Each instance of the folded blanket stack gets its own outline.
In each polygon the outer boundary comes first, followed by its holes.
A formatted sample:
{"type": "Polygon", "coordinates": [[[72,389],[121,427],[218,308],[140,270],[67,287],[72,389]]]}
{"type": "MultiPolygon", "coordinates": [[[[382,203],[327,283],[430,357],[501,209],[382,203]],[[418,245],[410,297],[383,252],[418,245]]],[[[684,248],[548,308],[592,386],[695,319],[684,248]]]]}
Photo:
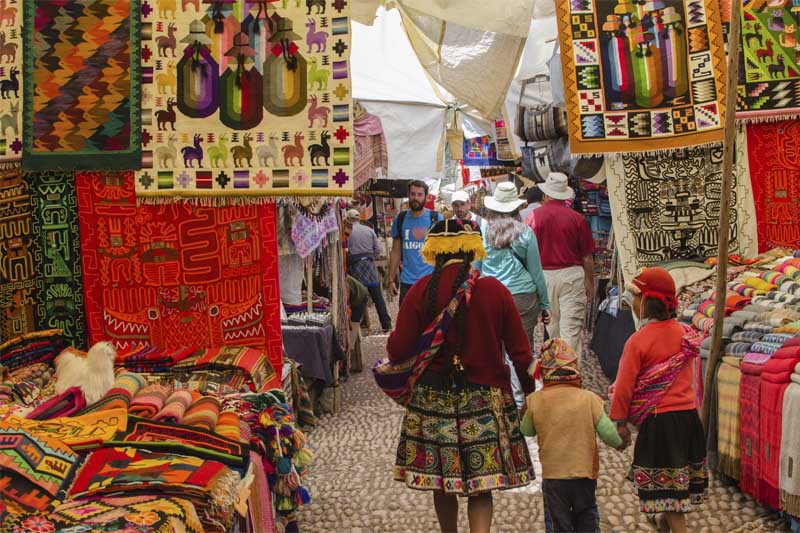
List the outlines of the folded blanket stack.
{"type": "Polygon", "coordinates": [[[149,419],[153,418],[163,407],[170,393],[170,389],[164,385],[158,384],[153,384],[142,387],[133,399],[129,408],[129,414],[149,419]]]}
{"type": "Polygon", "coordinates": [[[763,363],[759,364],[751,363],[746,358],[740,365],[741,370],[739,404],[740,422],[740,489],[760,501],[760,417],[761,374],[763,369],[763,363]]]}
{"type": "Polygon", "coordinates": [[[741,374],[740,367],[741,359],[737,357],[724,357],[717,375],[717,436],[718,460],[717,467],[720,472],[737,481],[740,477],[740,459],[741,455],[740,444],[739,397],[741,374]]]}
{"type": "Polygon", "coordinates": [[[192,394],[188,389],[182,388],[174,391],[170,394],[160,411],[153,417],[154,420],[159,421],[178,423],[182,423],[184,415],[192,402],[192,394]]]}

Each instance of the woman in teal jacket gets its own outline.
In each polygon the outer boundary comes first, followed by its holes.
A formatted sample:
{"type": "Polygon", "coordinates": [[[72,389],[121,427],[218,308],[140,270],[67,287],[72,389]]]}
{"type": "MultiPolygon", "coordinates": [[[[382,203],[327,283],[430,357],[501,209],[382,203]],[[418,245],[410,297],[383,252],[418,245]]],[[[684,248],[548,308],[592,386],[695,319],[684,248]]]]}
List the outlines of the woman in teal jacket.
{"type": "MultiPolygon", "coordinates": [[[[516,187],[510,181],[498,184],[495,196],[485,198],[484,204],[487,209],[487,222],[484,233],[484,244],[488,257],[476,265],[482,275],[496,278],[507,287],[513,296],[533,352],[533,341],[534,331],[539,319],[546,325],[550,318],[548,293],[540,260],[538,245],[534,232],[519,219],[519,209],[526,203],[518,198],[516,187]]],[[[520,407],[524,404],[524,398],[516,374],[512,371],[512,383],[514,390],[515,399],[520,407]]]]}

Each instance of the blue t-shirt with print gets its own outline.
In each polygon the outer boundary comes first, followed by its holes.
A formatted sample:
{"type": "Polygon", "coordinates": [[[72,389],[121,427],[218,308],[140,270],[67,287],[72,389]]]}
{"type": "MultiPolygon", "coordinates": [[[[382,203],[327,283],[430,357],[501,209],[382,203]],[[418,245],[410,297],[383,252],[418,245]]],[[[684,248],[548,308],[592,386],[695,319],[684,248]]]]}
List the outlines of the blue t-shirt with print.
{"type": "MultiPolygon", "coordinates": [[[[433,272],[433,267],[425,263],[420,253],[431,224],[431,213],[426,208],[420,216],[415,216],[407,210],[403,220],[402,257],[401,262],[403,267],[400,278],[402,284],[413,284],[421,278],[433,272]]],[[[400,239],[400,232],[398,228],[399,216],[394,219],[391,232],[392,239],[400,239]]],[[[443,220],[441,213],[435,213],[435,220],[443,220]]]]}

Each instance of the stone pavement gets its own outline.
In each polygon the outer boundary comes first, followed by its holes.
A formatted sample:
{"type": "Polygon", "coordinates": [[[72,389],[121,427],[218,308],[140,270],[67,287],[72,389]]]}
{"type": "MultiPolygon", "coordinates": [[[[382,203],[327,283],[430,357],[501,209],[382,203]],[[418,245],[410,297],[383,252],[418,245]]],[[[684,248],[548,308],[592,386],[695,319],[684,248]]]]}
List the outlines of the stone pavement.
{"type": "MultiPolygon", "coordinates": [[[[369,369],[374,360],[384,355],[386,336],[366,337],[364,348],[365,372],[351,376],[343,385],[343,408],[339,413],[321,418],[316,429],[309,433],[310,446],[317,456],[309,471],[307,483],[313,499],[311,504],[302,510],[300,520],[301,531],[317,533],[395,533],[437,532],[438,526],[430,494],[409,489],[391,478],[396,444],[404,411],[377,389],[369,369]]],[[[695,532],[772,532],[783,530],[783,523],[777,515],[764,509],[734,487],[725,487],[713,482],[708,501],[688,515],[689,530],[695,532]]],[[[597,492],[603,532],[653,531],[638,509],[638,501],[630,484],[625,479],[633,448],[621,453],[600,443],[600,475],[597,492]]],[[[494,514],[493,531],[507,533],[536,532],[544,531],[542,496],[537,483],[523,489],[494,493],[494,514]]],[[[583,358],[582,367],[585,387],[605,397],[608,384],[595,357],[590,355],[583,358]]],[[[465,500],[461,510],[461,531],[468,531],[465,500]]],[[[531,456],[536,459],[535,443],[531,440],[531,456]]],[[[537,464],[537,477],[542,472],[537,464]]]]}

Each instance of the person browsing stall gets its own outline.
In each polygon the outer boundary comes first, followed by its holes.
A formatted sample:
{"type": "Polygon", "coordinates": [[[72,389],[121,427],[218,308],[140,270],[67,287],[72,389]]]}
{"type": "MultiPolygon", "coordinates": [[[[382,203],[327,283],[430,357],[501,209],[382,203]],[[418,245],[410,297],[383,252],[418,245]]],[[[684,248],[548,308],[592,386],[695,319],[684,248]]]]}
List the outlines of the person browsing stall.
{"type": "Polygon", "coordinates": [[[424,181],[414,180],[409,183],[408,190],[408,201],[409,209],[400,213],[393,221],[391,232],[391,236],[393,240],[389,263],[388,284],[389,291],[392,296],[399,294],[399,300],[401,305],[409,289],[421,278],[432,273],[433,267],[425,263],[420,253],[429,229],[434,224],[444,218],[440,213],[428,210],[425,206],[429,190],[428,186],[424,181]],[[397,284],[397,274],[401,266],[399,290],[397,284]]]}
{"type": "Polygon", "coordinates": [[[586,309],[594,294],[594,267],[593,262],[594,242],[590,228],[584,217],[566,205],[566,201],[574,198],[574,191],[568,184],[567,176],[560,173],[550,173],[545,182],[538,185],[543,194],[543,205],[532,212],[532,226],[538,242],[542,266],[548,290],[552,318],[548,330],[549,336],[563,338],[580,357],[586,309]]]}

